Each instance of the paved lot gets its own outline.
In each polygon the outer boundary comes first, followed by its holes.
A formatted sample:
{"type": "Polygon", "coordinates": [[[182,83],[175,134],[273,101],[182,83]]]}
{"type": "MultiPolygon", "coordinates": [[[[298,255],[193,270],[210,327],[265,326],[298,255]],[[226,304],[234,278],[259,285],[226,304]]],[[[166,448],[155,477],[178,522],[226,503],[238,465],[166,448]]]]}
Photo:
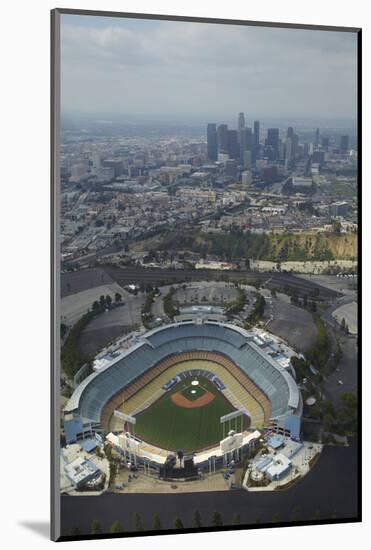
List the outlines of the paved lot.
{"type": "Polygon", "coordinates": [[[90,269],[86,269],[74,272],[66,272],[61,274],[61,294],[62,298],[66,296],[107,284],[115,283],[115,281],[106,271],[104,268],[92,268],[90,269]]]}
{"type": "Polygon", "coordinates": [[[357,341],[355,337],[343,337],[341,339],[343,351],[343,356],[338,366],[338,370],[328,377],[324,383],[324,386],[326,395],[335,406],[340,404],[340,397],[343,392],[357,392],[357,386],[358,372],[357,358],[358,350],[357,345],[357,341]],[[340,379],[344,384],[338,384],[340,379]]]}
{"type": "Polygon", "coordinates": [[[357,279],[340,278],[333,275],[298,275],[302,278],[313,283],[316,283],[324,287],[335,291],[340,292],[344,295],[354,295],[357,287],[357,279]]]}
{"type": "Polygon", "coordinates": [[[175,517],[180,516],[185,527],[191,527],[194,511],[199,510],[204,526],[210,525],[212,515],[215,510],[220,512],[225,525],[230,525],[235,514],[241,514],[241,524],[271,523],[273,514],[278,514],[280,521],[290,521],[294,510],[300,507],[300,520],[304,521],[317,518],[325,520],[335,516],[339,519],[357,517],[357,449],[355,444],[349,447],[325,447],[320,458],[313,469],[301,480],[288,490],[269,492],[248,492],[244,490],[220,491],[199,493],[169,494],[107,494],[97,497],[61,497],[62,533],[68,535],[73,527],[79,527],[82,534],[90,532],[92,520],[100,520],[103,532],[107,532],[114,521],[118,520],[122,522],[126,532],[133,530],[132,517],[135,512],[139,512],[145,529],[149,529],[152,524],[153,513],[158,513],[165,528],[172,528],[175,517]]]}
{"type": "Polygon", "coordinates": [[[351,334],[357,334],[358,329],[357,320],[357,303],[353,301],[353,302],[346,304],[342,305],[333,312],[332,315],[340,324],[343,318],[344,318],[347,325],[351,334]]]}
{"type": "Polygon", "coordinates": [[[123,295],[123,289],[116,283],[111,283],[109,284],[101,285],[96,287],[63,297],[61,301],[61,317],[64,322],[70,325],[74,324],[81,317],[90,310],[94,301],[99,301],[100,296],[110,295],[113,301],[116,291],[122,295],[123,295]]]}
{"type": "Polygon", "coordinates": [[[295,349],[302,351],[307,349],[315,342],[316,334],[316,328],[311,315],[303,309],[295,306],[278,296],[272,299],[272,310],[273,320],[267,326],[270,332],[274,333],[285,340],[295,349]]]}
{"type": "Polygon", "coordinates": [[[177,291],[175,297],[180,305],[203,304],[203,303],[211,305],[223,305],[236,299],[238,295],[238,292],[234,285],[229,285],[225,283],[219,283],[201,282],[199,283],[195,283],[188,285],[184,290],[181,286],[177,291]]]}
{"type": "Polygon", "coordinates": [[[81,351],[88,354],[95,354],[102,348],[120,336],[132,331],[140,326],[141,322],[141,309],[145,299],[143,294],[136,296],[132,295],[121,289],[122,298],[125,304],[115,309],[100,314],[91,321],[82,332],[79,343],[81,351]]]}

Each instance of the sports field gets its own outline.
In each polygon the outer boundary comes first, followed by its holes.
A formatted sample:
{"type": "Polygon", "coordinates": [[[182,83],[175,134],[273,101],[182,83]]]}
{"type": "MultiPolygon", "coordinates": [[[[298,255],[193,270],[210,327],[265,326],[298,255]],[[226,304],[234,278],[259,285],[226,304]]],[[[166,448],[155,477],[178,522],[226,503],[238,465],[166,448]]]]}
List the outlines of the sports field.
{"type": "Polygon", "coordinates": [[[136,416],[137,422],[135,428],[136,435],[146,441],[163,448],[173,450],[181,449],[187,452],[209,447],[219,442],[223,436],[222,426],[220,422],[220,417],[236,409],[228,402],[211,381],[203,377],[188,377],[173,388],[147,409],[136,416]]]}

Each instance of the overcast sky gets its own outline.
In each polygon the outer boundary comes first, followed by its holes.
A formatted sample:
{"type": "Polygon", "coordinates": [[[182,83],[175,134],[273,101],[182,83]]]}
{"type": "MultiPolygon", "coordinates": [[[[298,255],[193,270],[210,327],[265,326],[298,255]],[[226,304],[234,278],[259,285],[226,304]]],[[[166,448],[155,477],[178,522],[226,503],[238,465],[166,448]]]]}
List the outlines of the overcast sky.
{"type": "Polygon", "coordinates": [[[100,115],[118,114],[154,118],[162,116],[180,118],[194,117],[219,122],[242,110],[253,117],[352,119],[356,116],[356,33],[270,28],[178,22],[137,20],[91,16],[61,15],[62,113],[74,113],[100,115]]]}

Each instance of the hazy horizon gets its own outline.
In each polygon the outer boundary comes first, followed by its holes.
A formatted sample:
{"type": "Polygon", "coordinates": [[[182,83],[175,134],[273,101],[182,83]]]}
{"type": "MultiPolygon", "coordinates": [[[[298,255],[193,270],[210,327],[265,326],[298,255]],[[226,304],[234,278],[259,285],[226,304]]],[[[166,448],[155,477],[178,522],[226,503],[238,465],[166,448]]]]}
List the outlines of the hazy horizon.
{"type": "Polygon", "coordinates": [[[357,33],[345,32],[278,28],[102,17],[98,16],[61,15],[61,110],[64,116],[121,117],[156,120],[193,119],[203,123],[210,121],[220,122],[234,119],[237,112],[254,113],[254,118],[298,120],[337,120],[355,122],[357,112],[357,33]]]}

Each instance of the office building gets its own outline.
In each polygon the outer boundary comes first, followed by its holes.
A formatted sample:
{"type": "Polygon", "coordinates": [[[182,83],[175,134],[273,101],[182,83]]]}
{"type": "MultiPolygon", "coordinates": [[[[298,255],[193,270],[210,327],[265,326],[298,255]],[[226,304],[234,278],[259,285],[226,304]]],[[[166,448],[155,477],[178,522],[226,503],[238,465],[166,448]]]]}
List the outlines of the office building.
{"type": "Polygon", "coordinates": [[[251,169],[252,163],[252,151],[248,150],[245,150],[243,153],[242,162],[244,170],[245,169],[251,169]]]}
{"type": "Polygon", "coordinates": [[[323,137],[321,138],[321,142],[322,148],[326,151],[328,151],[329,147],[329,138],[327,137],[323,137]]]}
{"type": "Polygon", "coordinates": [[[260,122],[258,121],[254,121],[254,130],[255,142],[257,146],[259,146],[260,140],[260,122]]]}
{"type": "Polygon", "coordinates": [[[207,126],[207,155],[209,160],[211,161],[215,161],[217,160],[218,150],[217,133],[216,124],[210,122],[207,126]]]}
{"type": "Polygon", "coordinates": [[[244,127],[245,129],[245,120],[244,113],[240,112],[238,118],[238,129],[239,133],[244,127]]]}
{"type": "Polygon", "coordinates": [[[319,128],[317,128],[315,134],[315,139],[314,143],[315,147],[318,147],[320,142],[320,133],[319,128]]]}
{"type": "Polygon", "coordinates": [[[279,157],[279,129],[277,128],[269,128],[267,134],[267,138],[266,143],[268,147],[268,155],[271,161],[272,160],[277,160],[279,157]]]}
{"type": "Polygon", "coordinates": [[[230,159],[235,159],[239,158],[239,151],[238,134],[237,130],[227,130],[227,151],[230,159]]]}
{"type": "Polygon", "coordinates": [[[228,151],[228,126],[225,124],[220,124],[217,129],[217,137],[218,153],[227,153],[228,151]]]}
{"type": "Polygon", "coordinates": [[[252,182],[252,175],[250,171],[247,170],[242,172],[241,177],[242,184],[245,185],[250,186],[252,182]]]}

